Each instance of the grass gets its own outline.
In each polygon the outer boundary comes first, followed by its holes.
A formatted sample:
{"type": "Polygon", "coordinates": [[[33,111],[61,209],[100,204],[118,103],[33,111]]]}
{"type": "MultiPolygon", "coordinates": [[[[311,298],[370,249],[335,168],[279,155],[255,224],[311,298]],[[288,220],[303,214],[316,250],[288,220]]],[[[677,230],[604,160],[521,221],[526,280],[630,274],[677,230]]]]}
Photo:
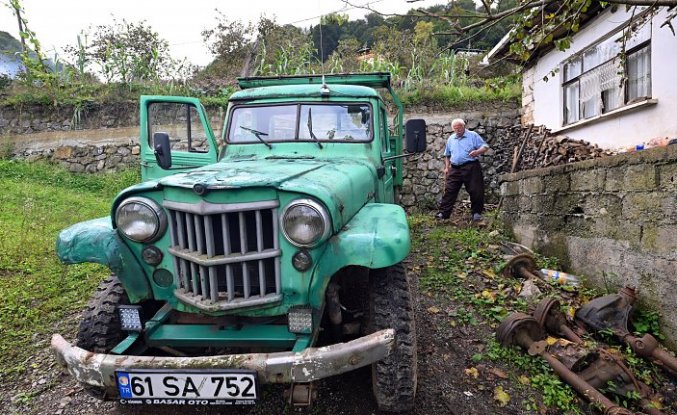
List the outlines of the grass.
{"type": "Polygon", "coordinates": [[[109,273],[104,267],[92,264],[65,266],[58,261],[54,251],[56,237],[60,230],[74,223],[108,214],[111,200],[119,190],[138,181],[138,175],[131,171],[113,175],[74,175],[57,166],[0,160],[0,186],[3,190],[0,194],[0,290],[0,367],[0,377],[22,372],[27,358],[39,348],[45,347],[49,336],[60,321],[82,309],[93,289],[109,273]]]}
{"type": "MultiPolygon", "coordinates": [[[[221,94],[213,95],[205,95],[202,91],[193,89],[189,86],[148,85],[138,84],[127,85],[119,84],[72,83],[53,87],[42,87],[21,85],[14,83],[12,87],[7,89],[5,98],[0,93],[0,106],[41,105],[72,105],[80,107],[90,104],[100,104],[124,102],[137,102],[140,95],[165,95],[194,96],[200,98],[204,105],[225,107],[233,89],[228,88],[221,90],[221,94]]],[[[396,88],[397,93],[404,106],[423,105],[456,106],[470,103],[491,102],[511,102],[518,103],[521,97],[520,83],[515,82],[494,86],[487,84],[480,86],[464,86],[448,85],[435,82],[423,82],[406,88],[396,88]]],[[[388,94],[383,95],[389,100],[388,94]]]]}
{"type": "Polygon", "coordinates": [[[409,90],[398,90],[397,92],[402,102],[405,106],[426,104],[429,105],[435,104],[449,106],[471,103],[490,102],[510,102],[519,103],[521,98],[521,86],[517,83],[513,83],[498,88],[494,88],[485,85],[480,87],[466,86],[436,85],[430,86],[422,85],[416,88],[409,90]]]}

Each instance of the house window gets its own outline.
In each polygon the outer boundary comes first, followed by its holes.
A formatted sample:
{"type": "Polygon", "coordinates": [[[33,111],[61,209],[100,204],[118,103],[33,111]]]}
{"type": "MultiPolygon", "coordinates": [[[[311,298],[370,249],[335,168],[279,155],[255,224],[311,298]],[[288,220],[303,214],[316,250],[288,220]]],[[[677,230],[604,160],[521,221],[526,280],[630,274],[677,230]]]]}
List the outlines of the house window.
{"type": "Polygon", "coordinates": [[[585,49],[562,64],[563,112],[563,124],[565,125],[600,115],[634,102],[651,96],[651,19],[647,19],[643,24],[626,27],[611,34],[599,42],[585,49]],[[625,60],[622,59],[622,43],[625,38],[625,60]]]}

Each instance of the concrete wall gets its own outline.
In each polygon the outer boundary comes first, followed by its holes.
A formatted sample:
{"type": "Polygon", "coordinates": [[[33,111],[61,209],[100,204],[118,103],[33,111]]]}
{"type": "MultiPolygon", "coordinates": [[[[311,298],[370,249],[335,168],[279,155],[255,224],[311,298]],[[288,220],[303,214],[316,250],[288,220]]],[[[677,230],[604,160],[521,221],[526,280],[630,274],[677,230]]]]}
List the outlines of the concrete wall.
{"type": "Polygon", "coordinates": [[[662,328],[674,349],[677,342],[677,144],[664,148],[656,148],[633,153],[542,169],[521,172],[501,176],[501,192],[504,198],[502,214],[506,227],[513,232],[517,240],[545,255],[561,258],[564,270],[584,276],[589,283],[612,292],[628,284],[638,288],[641,303],[662,313],[662,328]]]}
{"type": "Polygon", "coordinates": [[[539,125],[544,125],[555,133],[562,129],[561,133],[576,139],[583,139],[608,149],[624,148],[645,142],[656,137],[677,137],[677,123],[672,121],[677,110],[677,84],[674,80],[675,63],[674,55],[677,50],[677,39],[667,27],[660,28],[668,13],[664,10],[653,18],[651,46],[651,71],[652,97],[658,103],[649,103],[629,111],[622,111],[615,115],[602,115],[599,119],[578,127],[563,128],[563,112],[562,71],[553,76],[550,71],[559,70],[563,61],[617,29],[631,17],[632,10],[626,11],[624,7],[620,7],[614,12],[609,8],[574,36],[571,48],[563,52],[554,50],[543,56],[532,69],[533,75],[527,72],[524,77],[524,91],[523,96],[533,94],[532,99],[523,101],[525,121],[539,125]],[[548,82],[544,81],[543,77],[548,77],[548,82]]]}

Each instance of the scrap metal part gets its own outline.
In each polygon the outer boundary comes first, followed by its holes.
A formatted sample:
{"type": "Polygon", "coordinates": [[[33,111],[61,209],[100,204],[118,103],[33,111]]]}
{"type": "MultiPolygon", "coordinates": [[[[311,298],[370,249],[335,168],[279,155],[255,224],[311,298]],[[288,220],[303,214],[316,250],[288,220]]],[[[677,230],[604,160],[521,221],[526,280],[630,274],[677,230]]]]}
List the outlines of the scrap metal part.
{"type": "Polygon", "coordinates": [[[646,334],[642,337],[637,337],[631,334],[629,327],[630,317],[633,311],[636,298],[635,289],[625,286],[618,294],[607,295],[592,300],[581,307],[576,313],[576,319],[596,330],[610,330],[620,339],[630,346],[637,355],[654,361],[658,364],[664,366],[673,376],[677,376],[677,358],[660,346],[659,342],[650,334],[646,334]]]}
{"type": "Polygon", "coordinates": [[[568,368],[553,355],[547,351],[546,342],[541,340],[545,335],[537,320],[525,313],[512,313],[502,321],[497,330],[497,338],[503,346],[509,346],[516,345],[528,350],[530,355],[537,354],[544,358],[557,374],[561,378],[592,403],[604,406],[604,415],[634,415],[631,411],[617,405],[568,368]]]}
{"type": "Polygon", "coordinates": [[[52,337],[51,346],[60,364],[65,367],[76,380],[82,384],[105,389],[106,393],[112,396],[118,395],[114,371],[121,370],[148,369],[197,369],[219,368],[246,369],[256,371],[261,382],[266,383],[306,383],[347,372],[376,362],[389,355],[395,345],[395,330],[385,329],[351,341],[318,348],[309,348],[301,352],[253,353],[247,354],[191,357],[167,357],[102,354],[90,352],[69,343],[61,336],[56,334],[52,337]]]}
{"type": "Polygon", "coordinates": [[[516,255],[510,259],[503,269],[502,274],[506,277],[515,277],[532,278],[536,279],[539,277],[535,274],[539,272],[536,267],[536,263],[532,255],[526,253],[516,255]]]}
{"type": "MultiPolygon", "coordinates": [[[[619,357],[601,348],[585,357],[575,360],[575,348],[565,347],[561,350],[556,350],[551,346],[549,351],[554,353],[557,357],[584,380],[597,389],[604,387],[611,381],[616,386],[613,392],[617,395],[624,396],[631,392],[635,392],[642,396],[639,403],[643,410],[650,415],[665,415],[655,407],[651,399],[655,397],[647,385],[637,380],[630,370],[619,357]],[[571,362],[573,354],[575,362],[571,362]]],[[[559,311],[559,301],[553,298],[548,298],[541,301],[536,308],[533,315],[538,322],[547,332],[563,336],[579,345],[584,345],[583,341],[573,330],[568,327],[566,319],[563,313],[559,311]]],[[[628,291],[625,297],[627,299],[630,292],[628,291]]]]}
{"type": "Polygon", "coordinates": [[[540,326],[548,332],[561,336],[575,343],[581,343],[583,342],[579,335],[574,332],[567,324],[566,318],[563,313],[559,312],[560,302],[553,298],[546,298],[539,303],[534,311],[533,316],[538,322],[540,326]]]}

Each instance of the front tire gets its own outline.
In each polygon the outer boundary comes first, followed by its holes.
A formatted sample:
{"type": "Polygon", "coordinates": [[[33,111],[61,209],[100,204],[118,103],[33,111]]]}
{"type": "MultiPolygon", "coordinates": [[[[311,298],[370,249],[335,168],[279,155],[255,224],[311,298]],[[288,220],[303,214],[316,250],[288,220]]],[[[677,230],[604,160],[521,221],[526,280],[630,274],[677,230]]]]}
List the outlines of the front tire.
{"type": "Polygon", "coordinates": [[[370,274],[370,328],[372,332],[388,328],[395,328],[395,346],[391,354],[382,360],[372,365],[372,377],[373,393],[379,410],[389,412],[402,412],[412,410],[417,386],[417,349],[413,302],[409,281],[404,266],[400,263],[389,267],[372,270],[370,274]]]}
{"type": "MultiPolygon", "coordinates": [[[[129,304],[129,299],[120,281],[115,274],[111,276],[100,283],[96,291],[91,297],[85,310],[79,328],[76,341],[77,346],[91,352],[98,353],[108,353],[127,336],[121,329],[119,315],[117,309],[119,305],[129,304]]],[[[91,395],[100,399],[108,400],[116,398],[106,393],[106,389],[87,385],[84,390],[91,395]]]]}

